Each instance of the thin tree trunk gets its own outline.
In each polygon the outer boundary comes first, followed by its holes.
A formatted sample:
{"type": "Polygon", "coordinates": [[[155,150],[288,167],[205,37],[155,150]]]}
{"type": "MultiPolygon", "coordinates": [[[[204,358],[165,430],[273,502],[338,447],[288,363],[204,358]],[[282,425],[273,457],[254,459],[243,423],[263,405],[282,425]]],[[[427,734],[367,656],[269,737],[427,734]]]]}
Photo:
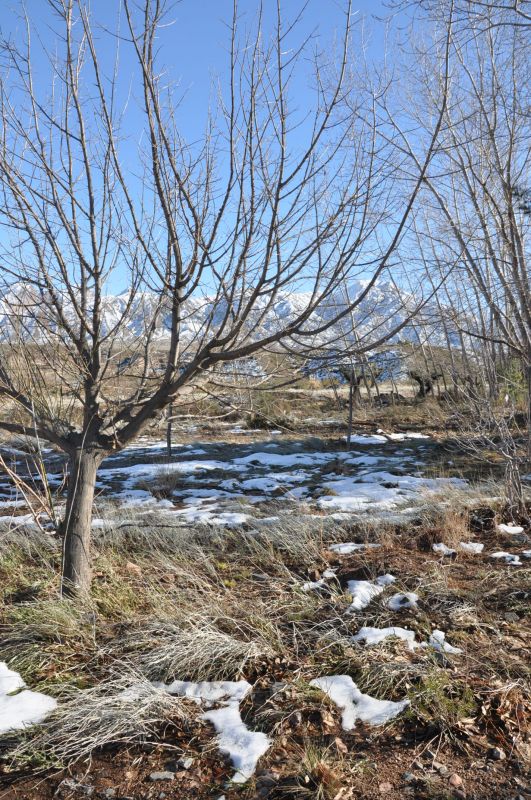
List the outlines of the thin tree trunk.
{"type": "Polygon", "coordinates": [[[92,513],[97,470],[103,458],[102,454],[89,449],[76,450],[70,458],[69,480],[65,516],[61,526],[64,539],[63,552],[62,591],[63,595],[72,595],[89,591],[91,583],[91,575],[90,554],[92,513]]]}
{"type": "Polygon", "coordinates": [[[528,363],[524,365],[527,401],[527,469],[531,468],[531,358],[528,363]]]}
{"type": "Polygon", "coordinates": [[[347,448],[349,451],[351,447],[351,443],[353,424],[353,413],[354,391],[354,374],[352,369],[350,374],[349,389],[349,407],[348,420],[347,443],[347,448]]]}
{"type": "Polygon", "coordinates": [[[168,406],[167,419],[166,440],[167,456],[170,460],[172,456],[172,439],[173,417],[173,403],[168,406]]]}

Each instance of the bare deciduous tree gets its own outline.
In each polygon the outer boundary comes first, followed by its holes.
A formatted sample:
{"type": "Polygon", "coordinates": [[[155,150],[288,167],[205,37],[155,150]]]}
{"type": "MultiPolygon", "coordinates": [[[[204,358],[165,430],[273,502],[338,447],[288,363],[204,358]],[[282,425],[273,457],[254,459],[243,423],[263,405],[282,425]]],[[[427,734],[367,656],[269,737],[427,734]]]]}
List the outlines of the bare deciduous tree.
{"type": "Polygon", "coordinates": [[[501,27],[531,28],[531,0],[526,0],[389,0],[389,8],[402,10],[409,9],[416,11],[420,10],[439,20],[448,18],[448,13],[452,8],[455,25],[463,31],[470,33],[471,26],[480,31],[501,27]]]}
{"type": "MultiPolygon", "coordinates": [[[[510,463],[507,473],[513,483],[509,490],[513,505],[523,506],[520,479],[516,476],[518,464],[531,463],[531,301],[529,259],[530,220],[523,198],[530,181],[531,119],[529,115],[531,75],[529,52],[531,28],[491,24],[468,30],[467,38],[453,36],[450,51],[450,85],[439,146],[425,176],[423,196],[426,217],[419,239],[419,249],[427,269],[432,274],[452,263],[457,264],[444,290],[445,296],[456,308],[454,323],[485,366],[491,388],[481,420],[490,421],[499,434],[502,454],[510,463]],[[527,394],[527,457],[517,456],[519,448],[514,443],[507,445],[510,428],[505,420],[494,423],[496,415],[491,405],[496,401],[496,368],[510,356],[520,364],[527,394]]],[[[447,81],[439,79],[441,62],[435,46],[419,55],[419,64],[424,64],[424,77],[418,110],[418,120],[438,110],[441,91],[447,92],[447,81]]],[[[417,163],[411,142],[401,129],[397,136],[401,150],[417,163]]],[[[496,20],[496,4],[483,3],[485,20],[496,20]]],[[[472,414],[477,412],[479,396],[475,386],[470,394],[472,414]]]]}
{"type": "Polygon", "coordinates": [[[0,364],[0,395],[13,403],[13,412],[0,426],[11,434],[39,435],[67,453],[69,463],[69,483],[62,533],[64,537],[63,589],[86,590],[90,584],[90,527],[97,469],[105,457],[129,444],[156,416],[213,366],[240,359],[287,340],[292,348],[325,341],[333,325],[366,297],[398,248],[441,126],[442,108],[415,175],[400,182],[372,92],[357,88],[349,75],[351,15],[347,5],[343,37],[334,60],[315,57],[313,106],[294,110],[292,81],[313,44],[308,38],[297,44],[297,21],[285,23],[278,3],[273,34],[264,35],[260,12],[254,28],[245,35],[238,30],[236,4],[231,28],[228,76],[200,142],[187,143],[181,132],[179,98],[160,62],[159,38],[166,11],[165,0],[124,0],[122,27],[116,37],[96,25],[85,0],[46,0],[51,25],[56,27],[56,45],[49,57],[50,84],[42,74],[43,53],[36,62],[29,20],[25,44],[2,41],[0,180],[2,198],[4,306],[10,310],[0,364]],[[330,307],[330,314],[316,315],[342,284],[357,276],[369,277],[365,290],[348,305],[330,307]],[[286,320],[278,313],[275,326],[260,324],[275,315],[276,302],[297,290],[305,290],[305,304],[286,320]],[[112,276],[128,287],[109,309],[108,287],[112,276]],[[128,104],[137,103],[142,122],[129,118],[123,83],[133,88],[128,104]],[[170,336],[162,348],[157,335],[162,318],[170,336]],[[131,335],[131,320],[141,317],[144,326],[131,335]]]}

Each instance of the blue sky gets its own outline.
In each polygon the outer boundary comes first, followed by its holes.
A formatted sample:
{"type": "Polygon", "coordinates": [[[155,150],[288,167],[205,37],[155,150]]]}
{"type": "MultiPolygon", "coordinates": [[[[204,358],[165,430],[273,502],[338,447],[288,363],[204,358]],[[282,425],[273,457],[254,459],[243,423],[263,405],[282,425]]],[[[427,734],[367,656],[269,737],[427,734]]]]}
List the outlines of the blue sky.
{"type": "MultiPolygon", "coordinates": [[[[177,112],[180,131],[188,141],[200,138],[204,129],[213,84],[218,79],[222,87],[228,80],[229,25],[232,17],[233,0],[183,0],[174,4],[168,16],[168,25],[160,33],[160,64],[164,65],[170,80],[178,84],[178,93],[185,97],[177,112]]],[[[298,43],[305,35],[314,34],[314,46],[326,56],[344,27],[346,2],[342,0],[308,0],[303,20],[292,40],[298,43]]],[[[387,14],[382,0],[355,0],[353,10],[358,23],[352,57],[381,61],[384,49],[384,23],[377,18],[387,14]]],[[[50,67],[39,48],[53,51],[57,41],[57,34],[47,0],[26,0],[25,6],[32,24],[35,49],[34,63],[37,67],[35,78],[42,98],[50,89],[50,67]]],[[[136,146],[144,120],[140,108],[138,76],[130,48],[123,47],[120,62],[120,91],[124,101],[128,98],[127,129],[131,159],[130,165],[137,173],[136,146]]],[[[121,0],[91,0],[90,5],[95,26],[97,45],[109,71],[112,64],[112,47],[107,34],[97,30],[98,25],[115,30],[121,0]]],[[[0,0],[0,29],[4,37],[23,40],[25,30],[17,0],[0,0]]],[[[302,70],[297,74],[293,94],[295,103],[302,116],[310,109],[314,94],[310,86],[312,67],[308,63],[308,71],[302,70]]],[[[239,0],[240,29],[251,28],[256,17],[258,0],[239,0]]],[[[282,0],[283,18],[288,23],[300,12],[304,0],[282,0]]],[[[276,0],[263,0],[265,33],[276,18],[276,0]]],[[[118,270],[107,289],[111,291],[123,289],[121,276],[118,270]]]]}
{"type": "MultiPolygon", "coordinates": [[[[174,4],[168,15],[168,23],[172,22],[161,34],[161,61],[185,94],[182,123],[188,134],[195,135],[202,131],[214,79],[222,82],[227,76],[229,35],[228,26],[232,13],[232,0],[181,0],[174,4]]],[[[326,51],[344,24],[345,1],[341,0],[309,0],[297,37],[315,31],[315,44],[326,51]]],[[[381,0],[355,0],[353,10],[364,31],[365,53],[369,59],[379,60],[383,54],[384,26],[377,18],[385,16],[387,12],[381,0]]],[[[47,0],[26,0],[25,6],[35,30],[45,47],[53,49],[55,37],[50,21],[47,0]]],[[[17,0],[3,0],[0,4],[0,29],[3,35],[17,38],[17,34],[24,33],[17,0]]],[[[96,22],[114,29],[120,4],[119,0],[93,0],[90,4],[96,22]]],[[[250,25],[255,17],[258,4],[257,0],[239,0],[239,10],[242,27],[250,25]]],[[[303,4],[302,0],[282,0],[283,17],[288,20],[297,15],[303,4]]],[[[276,18],[276,0],[264,0],[264,13],[265,27],[276,18]]],[[[301,106],[305,105],[305,92],[310,92],[302,78],[296,87],[301,106]]],[[[123,81],[133,69],[124,58],[122,65],[123,81]]]]}

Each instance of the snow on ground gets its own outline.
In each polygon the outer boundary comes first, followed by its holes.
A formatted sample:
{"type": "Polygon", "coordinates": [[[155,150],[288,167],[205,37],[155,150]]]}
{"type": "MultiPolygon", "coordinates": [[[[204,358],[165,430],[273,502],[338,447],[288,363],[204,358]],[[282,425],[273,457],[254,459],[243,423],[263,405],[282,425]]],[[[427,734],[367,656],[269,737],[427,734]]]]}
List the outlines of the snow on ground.
{"type": "Polygon", "coordinates": [[[0,662],[0,734],[24,728],[42,722],[57,706],[56,700],[44,694],[25,689],[25,683],[19,674],[9,669],[5,662],[0,662]]]}
{"type": "Polygon", "coordinates": [[[506,563],[511,566],[516,566],[522,564],[519,555],[510,553],[503,551],[498,551],[490,555],[490,558],[500,560],[502,560],[506,563]]]}
{"type": "MultiPolygon", "coordinates": [[[[422,503],[428,494],[464,482],[450,478],[438,479],[424,476],[421,471],[426,466],[425,460],[437,446],[433,441],[407,448],[401,447],[405,440],[425,437],[415,433],[379,433],[353,436],[354,450],[326,450],[324,444],[311,439],[295,441],[290,439],[273,442],[199,442],[193,445],[174,445],[169,459],[165,442],[140,442],[107,458],[98,472],[99,500],[112,499],[140,511],[172,514],[177,524],[248,525],[261,517],[261,506],[272,501],[284,504],[281,514],[290,514],[294,504],[304,501],[310,514],[319,515],[328,514],[331,520],[350,519],[353,514],[414,513],[416,503],[422,503]],[[210,497],[211,505],[202,501],[210,497]]],[[[14,497],[8,485],[0,484],[0,504],[11,510],[22,503],[21,497],[14,497]]],[[[56,453],[50,453],[49,476],[59,484],[62,479],[62,464],[56,453]]],[[[31,525],[30,519],[17,518],[16,525],[31,525]]],[[[6,514],[0,522],[10,524],[13,516],[6,514]]]]}
{"type": "Polygon", "coordinates": [[[520,534],[524,531],[523,527],[512,524],[497,524],[497,530],[502,533],[513,534],[520,534]]]}
{"type": "Polygon", "coordinates": [[[484,543],[470,542],[465,542],[461,541],[459,544],[460,549],[466,552],[473,554],[481,554],[484,548],[484,543]]]}
{"type": "Polygon", "coordinates": [[[271,741],[264,732],[250,731],[241,718],[240,712],[237,704],[231,703],[220,708],[208,711],[201,718],[211,723],[218,734],[217,743],[219,750],[230,757],[236,771],[232,779],[234,783],[244,783],[254,774],[258,760],[271,747],[271,741]]]}
{"type": "Polygon", "coordinates": [[[252,688],[251,684],[244,680],[236,681],[212,681],[214,682],[204,681],[195,683],[181,680],[175,680],[171,684],[155,683],[156,688],[163,688],[170,694],[188,698],[199,704],[203,701],[211,704],[218,702],[234,702],[238,703],[248,695],[252,688]]]}
{"type": "Polygon", "coordinates": [[[437,553],[443,556],[450,557],[456,555],[456,550],[448,547],[448,546],[441,542],[442,543],[434,543],[432,546],[432,550],[437,553]]]}
{"type": "Polygon", "coordinates": [[[226,681],[204,682],[195,683],[177,680],[168,685],[156,684],[157,688],[164,688],[168,693],[188,698],[199,704],[205,703],[208,707],[220,703],[220,707],[209,710],[201,715],[201,719],[210,722],[217,732],[217,744],[220,751],[229,756],[236,770],[232,779],[234,783],[244,783],[254,774],[258,760],[270,748],[271,740],[262,732],[250,731],[241,718],[238,704],[251,692],[252,686],[245,680],[234,682],[226,681]]]}
{"type": "Polygon", "coordinates": [[[321,509],[338,509],[342,511],[393,510],[417,497],[421,497],[425,492],[435,492],[447,486],[457,487],[466,483],[460,479],[448,478],[430,479],[407,475],[394,475],[386,471],[363,472],[357,476],[339,477],[335,479],[326,481],[322,484],[329,494],[318,499],[318,504],[321,509]]]}
{"type": "Polygon", "coordinates": [[[352,601],[348,611],[353,612],[362,610],[368,606],[373,598],[384,592],[384,587],[366,580],[352,580],[347,583],[348,590],[352,597],[352,601]]]}
{"type": "Polygon", "coordinates": [[[336,553],[340,555],[347,555],[357,551],[364,550],[370,548],[375,548],[381,546],[376,543],[358,543],[348,542],[344,543],[334,544],[330,545],[328,549],[332,552],[336,553]]]}
{"type": "Polygon", "coordinates": [[[391,596],[387,602],[387,606],[390,610],[397,611],[405,609],[416,609],[419,597],[416,593],[410,592],[408,593],[397,593],[391,596]]]}
{"type": "Polygon", "coordinates": [[[390,637],[394,637],[407,642],[408,649],[413,650],[417,645],[415,641],[415,632],[411,630],[400,627],[388,627],[384,628],[368,627],[361,627],[357,634],[350,638],[355,642],[362,642],[368,645],[373,645],[378,644],[390,637]]]}
{"type": "Polygon", "coordinates": [[[367,723],[374,726],[385,724],[406,709],[410,703],[407,699],[397,702],[379,700],[368,695],[362,694],[350,676],[344,675],[332,675],[311,680],[309,685],[318,688],[330,697],[330,699],[342,710],[342,725],[344,730],[348,731],[353,729],[357,720],[367,723]]]}
{"type": "Polygon", "coordinates": [[[432,634],[430,635],[428,645],[440,652],[455,654],[461,654],[462,650],[449,644],[445,638],[445,633],[440,630],[434,630],[432,634]]]}
{"type": "Polygon", "coordinates": [[[365,580],[354,580],[348,581],[347,586],[348,590],[352,597],[352,601],[348,611],[353,612],[362,610],[368,606],[373,599],[384,591],[385,587],[395,581],[395,577],[389,574],[380,576],[373,582],[365,580]]]}

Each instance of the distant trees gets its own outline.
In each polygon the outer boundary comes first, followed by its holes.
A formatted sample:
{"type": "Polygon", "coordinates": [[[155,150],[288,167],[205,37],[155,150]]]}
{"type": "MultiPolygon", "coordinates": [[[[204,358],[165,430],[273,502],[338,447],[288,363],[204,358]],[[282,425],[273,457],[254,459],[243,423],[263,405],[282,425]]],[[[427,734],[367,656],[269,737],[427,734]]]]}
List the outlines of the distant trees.
{"type": "Polygon", "coordinates": [[[371,87],[359,87],[350,72],[352,24],[347,4],[342,42],[326,62],[310,53],[311,40],[297,41],[297,24],[285,20],[279,4],[270,36],[258,10],[254,29],[240,32],[236,3],[229,39],[229,70],[201,140],[188,144],[179,125],[180,100],[161,62],[160,35],[168,5],[162,0],[123,0],[121,27],[116,36],[97,24],[85,0],[47,0],[48,22],[57,35],[49,53],[43,52],[26,18],[26,40],[1,41],[0,116],[0,176],[2,240],[2,283],[10,321],[2,335],[10,342],[0,359],[0,394],[13,408],[0,424],[8,433],[44,437],[67,454],[69,465],[68,495],[61,530],[64,537],[63,590],[86,590],[90,584],[90,529],[97,469],[105,456],[126,446],[191,383],[215,365],[248,357],[260,349],[290,342],[290,347],[310,348],[367,296],[380,275],[392,266],[440,130],[445,98],[414,172],[401,181],[387,134],[390,125],[377,112],[371,87]],[[259,324],[283,293],[304,289],[307,300],[296,315],[267,332],[259,324]],[[294,76],[309,55],[314,59],[313,103],[297,112],[292,104],[294,76]],[[359,274],[368,279],[364,291],[345,307],[330,307],[326,321],[312,314],[343,285],[359,274]],[[112,276],[127,287],[122,303],[109,316],[106,294],[112,276]],[[161,368],[155,333],[162,315],[171,333],[161,368]],[[183,334],[190,304],[203,311],[203,321],[192,338],[183,334]],[[127,334],[127,321],[141,308],[145,325],[135,338],[127,334]],[[132,104],[139,116],[128,116],[132,104]]]}

